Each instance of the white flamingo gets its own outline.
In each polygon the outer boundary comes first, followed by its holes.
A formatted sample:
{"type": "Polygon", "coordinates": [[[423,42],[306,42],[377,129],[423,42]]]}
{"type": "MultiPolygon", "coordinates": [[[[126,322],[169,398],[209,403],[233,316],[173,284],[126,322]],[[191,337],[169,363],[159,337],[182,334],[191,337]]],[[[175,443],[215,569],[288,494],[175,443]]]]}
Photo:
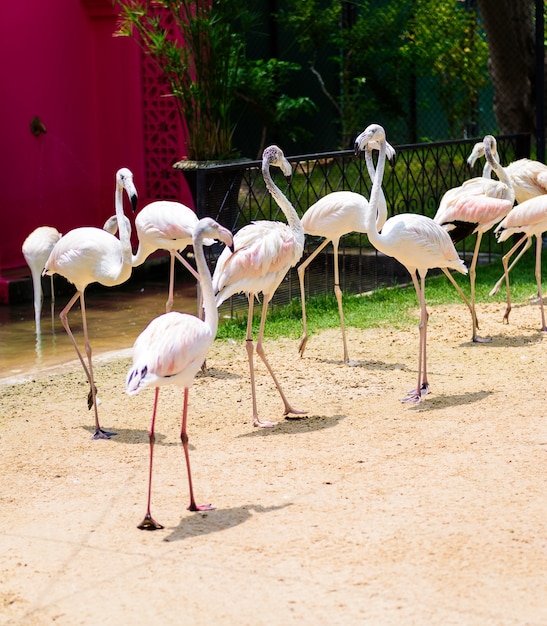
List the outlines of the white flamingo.
{"type": "MultiPolygon", "coordinates": [[[[514,190],[516,202],[519,204],[539,195],[547,194],[547,165],[535,160],[523,158],[512,162],[504,167],[505,172],[510,179],[512,183],[514,190]]],[[[474,146],[470,155],[467,160],[469,167],[472,168],[477,160],[485,155],[485,151],[484,142],[478,142],[474,146]]],[[[490,179],[493,168],[487,160],[483,169],[483,176],[490,179]]],[[[499,163],[499,157],[497,151],[497,143],[494,137],[491,148],[492,154],[495,160],[499,163]]]]}
{"type": "MultiPolygon", "coordinates": [[[[547,193],[547,165],[535,160],[524,158],[512,162],[503,168],[511,180],[514,188],[516,202],[520,204],[547,193]]],[[[509,275],[511,270],[531,245],[531,237],[524,236],[503,258],[504,266],[504,272],[488,295],[493,295],[498,292],[501,285],[505,280],[507,295],[507,303],[504,321],[508,322],[509,313],[511,309],[509,275]],[[504,263],[517,251],[520,246],[524,246],[508,268],[504,263]]],[[[471,169],[477,160],[485,155],[484,142],[477,142],[467,160],[471,169]]],[[[487,160],[483,169],[483,176],[490,178],[493,170],[487,160]]],[[[494,158],[499,161],[495,139],[491,150],[494,158]]],[[[524,213],[518,213],[519,219],[526,218],[526,214],[530,209],[525,209],[524,213]]],[[[499,243],[506,239],[498,239],[499,243]]]]}
{"type": "Polygon", "coordinates": [[[261,291],[263,295],[262,311],[256,347],[256,351],[266,366],[284,403],[284,415],[293,414],[303,414],[308,411],[295,409],[290,405],[266,357],[263,347],[263,336],[269,303],[279,285],[291,267],[297,263],[302,255],[305,236],[300,220],[293,206],[272,180],[269,166],[278,166],[286,177],[290,176],[292,172],[290,164],[279,147],[274,145],[266,148],[263,153],[262,172],[268,190],[287,218],[288,224],[266,220],[254,222],[242,228],[234,237],[234,249],[225,248],[219,258],[213,276],[213,286],[216,296],[217,306],[234,294],[243,292],[247,294],[249,303],[246,339],[246,347],[249,361],[252,397],[252,422],[255,427],[273,427],[277,423],[269,421],[261,421],[258,416],[254,372],[252,328],[254,299],[261,291]]]}
{"type": "Polygon", "coordinates": [[[380,252],[395,258],[406,267],[412,278],[420,306],[418,377],[416,389],[410,391],[403,402],[420,402],[423,395],[427,394],[429,389],[426,354],[428,316],[425,301],[425,277],[430,268],[440,268],[449,274],[447,267],[465,274],[468,270],[460,258],[448,233],[430,218],[419,214],[399,214],[387,220],[380,233],[376,228],[376,219],[386,156],[384,128],[376,124],[371,124],[356,138],[355,145],[356,153],[362,151],[368,142],[373,141],[380,143],[380,152],[366,215],[367,234],[370,241],[380,252]]]}
{"type": "Polygon", "coordinates": [[[132,255],[129,230],[123,211],[123,190],[125,189],[135,210],[137,199],[137,195],[131,171],[126,168],[121,168],[116,175],[115,203],[120,239],[103,229],[91,227],[84,227],[71,230],[60,239],[52,250],[43,270],[44,275],[60,274],[76,286],[76,292],[60,314],[61,321],[74,346],[90,385],[90,391],[88,397],[88,407],[94,409],[95,423],[94,439],[109,438],[113,434],[103,430],[99,424],[96,393],[92,363],[92,351],[88,337],[84,292],[87,286],[95,281],[107,286],[114,286],[123,283],[130,277],[132,269],[131,260],[132,255]],[[88,365],[85,362],[68,323],[68,313],[78,299],[80,300],[85,347],[88,365]]]}
{"type": "MultiPolygon", "coordinates": [[[[41,313],[43,301],[43,293],[41,281],[43,269],[52,249],[62,236],[56,228],[49,226],[41,226],[32,231],[25,240],[22,246],[22,252],[31,272],[33,286],[35,321],[36,335],[39,336],[41,332],[41,313]]],[[[53,317],[55,298],[53,276],[51,276],[51,312],[53,317]]]]}
{"type": "Polygon", "coordinates": [[[203,250],[205,236],[222,241],[228,246],[232,245],[232,236],[230,232],[210,218],[202,218],[193,230],[193,243],[197,267],[201,280],[205,316],[203,321],[192,315],[175,312],[168,312],[154,319],[139,336],[134,344],[132,365],[127,375],[126,388],[129,395],[133,395],[147,386],[155,386],[155,397],[151,425],[149,433],[150,458],[147,511],[142,523],[138,527],[145,530],[156,530],[164,527],[153,519],[150,511],[155,422],[160,386],[170,384],[185,388],[182,417],[181,438],[186,461],[190,496],[189,510],[194,511],[213,509],[211,505],[196,505],[194,497],[188,448],[187,417],[189,388],[206,357],[207,352],[214,340],[218,325],[218,315],[210,275],[203,250]]]}
{"type": "MultiPolygon", "coordinates": [[[[196,271],[180,254],[187,246],[192,245],[192,238],[198,219],[194,211],[185,205],[178,202],[161,200],[152,202],[139,211],[135,219],[135,224],[139,243],[137,252],[131,261],[134,267],[141,265],[149,255],[159,249],[170,251],[170,271],[168,299],[166,303],[166,312],[171,311],[174,297],[174,263],[177,258],[199,282],[199,277],[196,271]]],[[[206,240],[203,245],[211,245],[212,241],[206,240]]]]}
{"type": "Polygon", "coordinates": [[[491,341],[477,335],[477,324],[475,298],[476,268],[482,235],[502,220],[510,212],[515,200],[515,195],[512,183],[503,168],[495,159],[492,152],[496,141],[493,136],[487,135],[483,141],[487,161],[500,180],[494,180],[484,177],[478,177],[465,181],[461,186],[448,190],[442,198],[434,220],[448,231],[455,244],[469,235],[476,233],[476,241],[469,273],[471,289],[472,323],[472,341],[477,342],[491,341]]]}
{"type": "MultiPolygon", "coordinates": [[[[308,340],[305,295],[305,270],[317,255],[332,241],[334,253],[334,291],[337,299],[343,345],[343,358],[345,363],[350,363],[345,330],[344,316],[342,302],[342,291],[340,287],[338,250],[341,237],[351,232],[366,233],[365,224],[365,213],[368,202],[363,195],[349,191],[337,191],[328,194],[309,207],[303,216],[301,221],[305,234],[325,238],[319,247],[304,261],[298,267],[298,273],[300,285],[302,309],[303,331],[299,345],[299,352],[302,357],[308,340]]],[[[370,143],[365,150],[365,158],[368,172],[372,182],[375,172],[372,151],[380,147],[370,143]]],[[[377,228],[381,229],[387,218],[387,206],[383,192],[381,190],[377,220],[377,228]]],[[[395,155],[395,151],[390,144],[386,143],[387,156],[391,161],[395,155]]]]}
{"type": "Polygon", "coordinates": [[[503,256],[502,261],[504,269],[504,274],[491,291],[490,296],[498,291],[502,281],[505,277],[507,296],[507,307],[504,316],[504,321],[508,322],[509,314],[511,310],[509,275],[510,271],[531,245],[533,236],[536,236],[536,258],[535,273],[541,313],[541,331],[547,331],[542,293],[541,280],[542,235],[547,229],[547,193],[528,199],[515,206],[495,229],[495,233],[500,243],[506,240],[513,234],[524,233],[523,237],[503,256]],[[509,267],[508,265],[510,258],[521,245],[521,250],[509,267]]]}

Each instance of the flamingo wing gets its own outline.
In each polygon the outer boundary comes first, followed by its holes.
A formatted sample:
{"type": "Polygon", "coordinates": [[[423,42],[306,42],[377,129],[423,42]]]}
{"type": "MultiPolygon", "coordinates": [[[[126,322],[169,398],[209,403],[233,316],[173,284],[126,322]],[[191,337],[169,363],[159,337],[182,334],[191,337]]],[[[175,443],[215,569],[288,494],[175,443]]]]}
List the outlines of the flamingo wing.
{"type": "Polygon", "coordinates": [[[423,273],[432,268],[452,268],[463,273],[467,273],[467,269],[458,254],[450,237],[445,229],[428,217],[418,214],[402,214],[393,217],[387,221],[382,231],[382,238],[387,244],[385,253],[393,256],[408,268],[417,268],[423,273]]]}
{"type": "Polygon", "coordinates": [[[175,383],[185,387],[189,387],[206,357],[207,352],[214,338],[210,330],[204,322],[195,316],[174,312],[170,312],[155,318],[138,337],[134,345],[133,356],[133,364],[127,376],[126,385],[127,392],[132,395],[145,386],[175,383]]]}
{"type": "Polygon", "coordinates": [[[59,240],[52,250],[44,268],[44,274],[50,275],[58,273],[74,284],[80,291],[93,282],[99,282],[107,286],[113,285],[119,276],[119,269],[122,264],[123,260],[121,243],[115,236],[101,229],[90,227],[82,227],[70,231],[59,240]]]}
{"type": "Polygon", "coordinates": [[[495,231],[498,235],[498,241],[502,242],[508,238],[513,233],[525,232],[530,235],[539,234],[547,230],[547,194],[536,196],[515,206],[502,221],[497,227],[495,231]]]}
{"type": "Polygon", "coordinates": [[[283,223],[270,221],[261,221],[251,223],[240,230],[234,237],[234,252],[227,247],[219,258],[213,277],[213,287],[217,297],[217,305],[233,294],[242,292],[271,294],[275,290],[290,267],[296,264],[302,254],[303,246],[298,243],[290,227],[283,223]]]}
{"type": "Polygon", "coordinates": [[[330,239],[338,237],[351,232],[365,232],[364,221],[364,216],[368,203],[365,197],[358,193],[347,191],[341,191],[331,193],[321,198],[306,211],[301,221],[305,233],[310,235],[326,237],[330,239]]]}

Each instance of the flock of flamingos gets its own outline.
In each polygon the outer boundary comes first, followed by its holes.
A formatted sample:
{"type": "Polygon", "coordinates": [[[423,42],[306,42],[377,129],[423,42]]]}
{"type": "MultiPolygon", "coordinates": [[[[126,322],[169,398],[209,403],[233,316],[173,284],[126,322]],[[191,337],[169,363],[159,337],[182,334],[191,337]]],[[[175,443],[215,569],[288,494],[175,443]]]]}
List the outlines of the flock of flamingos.
{"type": "Polygon", "coordinates": [[[341,236],[354,231],[366,233],[373,247],[404,264],[411,276],[420,306],[418,373],[417,385],[402,401],[417,403],[429,392],[426,358],[427,325],[428,317],[425,301],[425,278],[429,268],[441,268],[465,301],[471,313],[473,342],[490,341],[479,336],[475,305],[476,264],[482,235],[494,226],[499,243],[520,232],[522,236],[503,258],[504,274],[490,293],[495,293],[505,280],[507,292],[506,322],[510,311],[509,273],[536,237],[536,276],[541,314],[541,331],[547,331],[541,292],[541,264],[542,234],[547,228],[547,166],[525,158],[502,167],[498,160],[495,137],[488,135],[475,146],[467,162],[472,166],[481,155],[487,157],[482,175],[446,192],[433,219],[417,214],[400,214],[388,219],[382,183],[386,158],[391,160],[395,153],[381,125],[371,124],[355,139],[355,154],[364,153],[372,185],[369,201],[357,192],[341,191],[330,193],[311,206],[301,218],[273,180],[269,168],[276,165],[287,178],[293,172],[281,149],[273,144],[263,151],[262,172],[267,189],[286,217],[287,223],[261,220],[242,227],[235,235],[209,217],[198,220],[193,211],[180,203],[160,200],[147,205],[134,218],[140,246],[134,255],[130,244],[130,222],[124,213],[123,196],[124,189],[136,211],[137,193],[130,170],[123,168],[116,173],[115,214],[102,228],[86,227],[74,229],[62,236],[52,227],[38,227],[23,243],[23,253],[31,269],[35,288],[35,317],[39,333],[41,302],[40,276],[59,274],[75,285],[77,291],[60,313],[60,319],[74,346],[89,383],[88,407],[94,409],[96,439],[108,439],[114,434],[100,428],[97,406],[97,397],[86,318],[84,290],[91,282],[113,287],[129,279],[133,267],[141,264],[154,250],[163,249],[170,251],[170,279],[166,313],[152,320],[134,342],[133,361],[126,379],[126,392],[131,395],[150,385],[156,389],[149,437],[150,459],[147,513],[138,528],[152,530],[163,528],[151,515],[150,508],[155,419],[161,385],[174,384],[184,389],[181,435],[188,476],[191,511],[210,509],[211,505],[195,505],[188,449],[187,422],[188,394],[194,378],[203,365],[218,328],[218,306],[235,293],[247,293],[249,303],[246,342],[250,371],[253,426],[271,428],[277,423],[259,419],[254,378],[254,349],[269,371],[284,404],[284,415],[307,413],[291,406],[266,356],[262,342],[269,302],[286,274],[302,257],[306,234],[325,237],[324,243],[298,267],[302,296],[303,332],[298,351],[303,355],[307,341],[304,284],[305,267],[331,241],[335,252],[335,293],[337,297],[344,350],[344,362],[349,362],[338,273],[338,247],[341,236]],[[171,311],[173,304],[174,259],[184,264],[200,283],[200,317],[171,311]],[[448,270],[469,273],[454,244],[475,232],[476,242],[470,267],[470,300],[466,297],[448,270]],[[82,355],[69,325],[68,315],[76,300],[80,300],[86,358],[82,355]],[[211,277],[203,248],[216,240],[225,244],[211,277]],[[252,335],[253,305],[259,293],[264,297],[256,347],[252,335]],[[180,252],[190,244],[194,247],[196,270],[183,259],[180,252]],[[375,167],[372,152],[379,152],[375,167]],[[520,252],[509,265],[510,259],[520,247],[520,252]]]}

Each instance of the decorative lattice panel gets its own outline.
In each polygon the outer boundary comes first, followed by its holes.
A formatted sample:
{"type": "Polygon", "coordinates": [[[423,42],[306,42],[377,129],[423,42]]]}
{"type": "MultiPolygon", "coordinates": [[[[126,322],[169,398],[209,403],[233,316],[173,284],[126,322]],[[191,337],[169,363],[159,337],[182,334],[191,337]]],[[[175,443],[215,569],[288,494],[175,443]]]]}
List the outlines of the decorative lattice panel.
{"type": "Polygon", "coordinates": [[[143,64],[144,143],[145,149],[146,193],[149,199],[180,200],[181,194],[182,178],[181,173],[173,170],[172,164],[181,158],[182,133],[180,121],[175,101],[169,94],[169,89],[159,70],[150,58],[144,55],[143,64]]]}

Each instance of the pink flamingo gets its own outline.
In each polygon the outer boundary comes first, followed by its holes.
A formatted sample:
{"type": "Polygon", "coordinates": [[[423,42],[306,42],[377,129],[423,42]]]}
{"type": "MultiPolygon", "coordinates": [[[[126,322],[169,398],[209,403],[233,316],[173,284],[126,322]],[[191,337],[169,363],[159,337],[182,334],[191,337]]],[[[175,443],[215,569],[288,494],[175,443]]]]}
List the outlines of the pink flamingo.
{"type": "Polygon", "coordinates": [[[448,231],[452,240],[456,243],[473,233],[477,234],[471,265],[469,270],[471,290],[472,322],[472,341],[477,342],[486,342],[492,339],[479,337],[477,333],[478,324],[476,316],[475,293],[476,268],[482,235],[503,219],[510,212],[515,200],[515,195],[512,183],[503,168],[495,159],[492,152],[495,142],[494,136],[486,135],[483,141],[487,161],[500,180],[494,180],[484,177],[478,177],[465,181],[461,186],[448,190],[442,198],[434,220],[448,231]]]}
{"type": "Polygon", "coordinates": [[[542,235],[547,229],[547,194],[543,194],[531,198],[516,205],[500,223],[494,231],[500,243],[506,240],[512,235],[518,233],[524,233],[524,235],[502,258],[504,273],[489,294],[494,295],[498,291],[502,281],[505,277],[507,296],[507,307],[504,316],[504,321],[508,322],[509,314],[511,310],[509,278],[510,271],[531,245],[533,236],[536,236],[536,260],[535,271],[541,314],[542,331],[547,331],[542,294],[541,278],[542,235]],[[521,250],[509,267],[508,263],[510,258],[521,245],[521,250]]]}
{"type": "MultiPolygon", "coordinates": [[[[324,237],[324,241],[320,245],[309,257],[298,266],[298,273],[300,284],[303,326],[303,332],[299,345],[299,352],[302,357],[308,341],[305,296],[305,270],[317,255],[332,241],[334,251],[334,291],[337,299],[343,343],[343,358],[345,363],[350,363],[346,339],[344,317],[342,302],[342,291],[340,287],[338,254],[340,238],[344,235],[353,232],[366,233],[364,222],[366,209],[368,202],[363,195],[349,191],[335,191],[321,198],[306,211],[301,221],[305,234],[324,237]]],[[[374,179],[375,170],[371,151],[380,148],[372,143],[367,145],[365,152],[366,165],[371,181],[374,179]]],[[[387,205],[382,190],[380,194],[377,227],[381,229],[387,218],[387,205]]],[[[392,160],[395,155],[395,151],[391,145],[386,142],[387,157],[392,160]]]]}
{"type": "MultiPolygon", "coordinates": [[[[22,252],[27,263],[31,271],[33,285],[35,320],[36,336],[41,335],[41,313],[43,301],[43,294],[41,282],[42,273],[46,262],[53,248],[62,236],[56,228],[49,226],[41,226],[32,231],[25,240],[22,246],[22,252]]],[[[53,313],[55,300],[53,276],[51,276],[51,301],[52,317],[53,313]]]]}
{"type": "Polygon", "coordinates": [[[380,233],[376,227],[376,219],[386,156],[386,141],[384,128],[377,124],[371,124],[356,138],[355,145],[356,154],[363,150],[368,142],[377,141],[381,146],[371,194],[365,218],[365,223],[369,240],[380,252],[395,258],[406,267],[411,276],[419,302],[421,311],[419,329],[418,379],[416,389],[410,391],[403,402],[420,402],[423,395],[429,393],[426,354],[428,316],[425,301],[425,278],[429,269],[439,267],[449,275],[447,268],[452,268],[462,273],[467,273],[467,268],[460,258],[447,232],[430,218],[419,214],[399,214],[387,220],[380,233]]]}
{"type": "Polygon", "coordinates": [[[252,327],[254,299],[261,291],[263,295],[262,312],[256,347],[256,351],[266,366],[284,403],[284,415],[293,414],[303,414],[307,412],[295,409],[290,405],[266,357],[262,343],[268,305],[278,287],[290,268],[296,264],[302,255],[305,236],[300,220],[293,206],[272,180],[269,166],[278,166],[287,178],[292,172],[290,164],[279,147],[272,145],[263,150],[262,173],[268,190],[287,218],[288,224],[266,220],[254,222],[242,228],[234,237],[234,249],[225,248],[219,258],[213,276],[213,288],[216,295],[217,306],[234,294],[243,292],[247,294],[249,303],[246,339],[246,347],[249,361],[252,397],[253,425],[257,427],[273,427],[277,423],[269,421],[261,421],[258,416],[254,374],[252,327]]]}
{"type": "Polygon", "coordinates": [[[94,409],[95,423],[94,439],[109,438],[113,434],[103,430],[99,424],[96,392],[92,363],[92,351],[88,337],[84,292],[89,283],[98,282],[106,286],[113,286],[121,284],[129,278],[132,270],[131,259],[132,254],[128,224],[123,212],[123,190],[126,190],[134,210],[137,200],[137,195],[131,171],[126,168],[121,168],[116,175],[115,203],[120,239],[103,229],[90,227],[77,228],[70,231],[59,240],[52,250],[43,270],[44,275],[60,274],[75,285],[76,292],[60,314],[61,321],[72,342],[90,384],[90,391],[88,397],[88,407],[94,409]],[[80,302],[86,354],[88,362],[87,367],[68,323],[68,313],[79,298],[80,302]]]}
{"type": "Polygon", "coordinates": [[[181,439],[186,462],[190,496],[189,511],[212,510],[212,505],[196,505],[194,497],[188,448],[187,419],[189,388],[206,357],[207,353],[215,338],[218,325],[218,315],[210,275],[203,250],[205,236],[222,241],[228,246],[232,245],[232,236],[230,232],[210,218],[202,218],[193,229],[193,242],[197,267],[201,280],[205,316],[203,321],[192,315],[175,312],[168,312],[154,319],[139,336],[135,342],[133,353],[133,363],[127,375],[126,387],[128,395],[133,395],[148,386],[155,386],[155,397],[151,425],[149,433],[150,457],[147,513],[138,528],[146,530],[154,530],[164,528],[153,519],[150,511],[155,422],[160,386],[170,384],[174,384],[184,388],[184,396],[181,433],[181,439]]]}

